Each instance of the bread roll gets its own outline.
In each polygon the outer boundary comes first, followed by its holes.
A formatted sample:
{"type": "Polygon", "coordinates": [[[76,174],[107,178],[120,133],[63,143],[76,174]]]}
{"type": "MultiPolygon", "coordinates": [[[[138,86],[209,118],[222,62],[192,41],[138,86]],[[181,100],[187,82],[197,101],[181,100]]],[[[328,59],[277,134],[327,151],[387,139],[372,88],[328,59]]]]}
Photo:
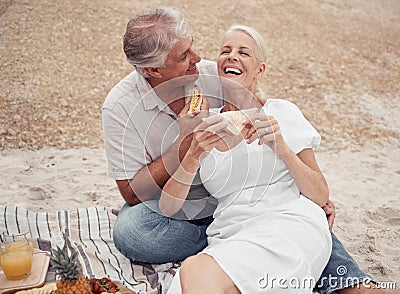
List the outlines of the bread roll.
{"type": "Polygon", "coordinates": [[[239,135],[245,126],[246,125],[242,122],[248,120],[249,121],[250,120],[250,116],[253,115],[258,112],[258,108],[253,108],[249,109],[234,111],[229,111],[218,114],[228,121],[228,124],[224,131],[233,136],[235,136],[239,135]]]}
{"type": "Polygon", "coordinates": [[[201,90],[197,86],[190,90],[190,107],[188,113],[190,115],[193,117],[199,113],[201,108],[202,100],[201,90]]]}

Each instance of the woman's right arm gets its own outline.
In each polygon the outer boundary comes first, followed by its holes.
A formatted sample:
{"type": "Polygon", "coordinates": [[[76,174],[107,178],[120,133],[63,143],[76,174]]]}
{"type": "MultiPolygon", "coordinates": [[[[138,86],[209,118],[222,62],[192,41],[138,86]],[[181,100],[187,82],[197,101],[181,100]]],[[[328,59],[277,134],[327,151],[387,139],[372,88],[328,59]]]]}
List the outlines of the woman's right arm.
{"type": "Polygon", "coordinates": [[[161,195],[159,202],[159,208],[161,212],[165,215],[169,217],[173,215],[179,211],[182,207],[184,203],[189,192],[190,188],[198,169],[200,165],[200,162],[198,157],[192,154],[191,150],[189,149],[182,161],[180,165],[164,186],[161,195]]]}
{"type": "Polygon", "coordinates": [[[224,139],[224,134],[217,134],[218,131],[223,130],[226,126],[226,122],[219,116],[211,116],[202,122],[194,131],[192,141],[188,150],[177,169],[164,186],[161,195],[159,202],[159,208],[162,213],[167,216],[171,216],[178,212],[182,208],[190,189],[192,183],[200,166],[200,159],[203,154],[209,152],[224,139]]]}

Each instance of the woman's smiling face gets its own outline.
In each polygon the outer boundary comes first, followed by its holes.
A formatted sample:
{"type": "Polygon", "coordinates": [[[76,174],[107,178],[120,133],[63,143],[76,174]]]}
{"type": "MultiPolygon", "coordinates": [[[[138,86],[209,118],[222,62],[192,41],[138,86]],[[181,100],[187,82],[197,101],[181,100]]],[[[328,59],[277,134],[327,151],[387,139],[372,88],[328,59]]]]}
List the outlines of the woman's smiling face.
{"type": "Polygon", "coordinates": [[[217,62],[218,64],[218,73],[220,77],[227,78],[241,85],[250,91],[254,93],[257,79],[260,77],[265,70],[265,63],[260,63],[256,57],[256,43],[248,34],[242,31],[237,30],[229,33],[224,37],[217,62]]]}

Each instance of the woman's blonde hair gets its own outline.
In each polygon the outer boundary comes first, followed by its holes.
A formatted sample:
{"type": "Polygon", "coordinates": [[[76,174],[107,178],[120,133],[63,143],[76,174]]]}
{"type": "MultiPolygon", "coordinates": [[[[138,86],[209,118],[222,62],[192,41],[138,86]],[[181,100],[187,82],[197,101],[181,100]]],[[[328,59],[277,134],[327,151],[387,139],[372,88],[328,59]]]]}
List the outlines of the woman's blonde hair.
{"type": "Polygon", "coordinates": [[[261,35],[254,29],[248,26],[244,25],[233,25],[225,32],[224,37],[228,34],[235,31],[241,31],[245,33],[251,37],[254,41],[256,45],[256,57],[259,62],[266,63],[267,59],[267,54],[268,48],[265,41],[261,35]]]}

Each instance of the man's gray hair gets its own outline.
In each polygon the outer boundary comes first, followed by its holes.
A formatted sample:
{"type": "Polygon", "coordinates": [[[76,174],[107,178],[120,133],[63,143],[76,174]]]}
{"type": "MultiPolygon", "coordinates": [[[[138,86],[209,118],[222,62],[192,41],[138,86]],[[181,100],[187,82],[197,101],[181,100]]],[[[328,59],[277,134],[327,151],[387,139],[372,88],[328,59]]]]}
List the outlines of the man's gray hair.
{"type": "Polygon", "coordinates": [[[133,65],[139,73],[144,77],[148,77],[147,73],[143,71],[143,67],[160,67],[164,66],[167,55],[175,44],[181,39],[190,36],[190,32],[189,28],[180,12],[171,7],[149,7],[141,11],[132,19],[128,22],[125,34],[123,40],[123,46],[125,54],[129,63],[133,65]]]}

